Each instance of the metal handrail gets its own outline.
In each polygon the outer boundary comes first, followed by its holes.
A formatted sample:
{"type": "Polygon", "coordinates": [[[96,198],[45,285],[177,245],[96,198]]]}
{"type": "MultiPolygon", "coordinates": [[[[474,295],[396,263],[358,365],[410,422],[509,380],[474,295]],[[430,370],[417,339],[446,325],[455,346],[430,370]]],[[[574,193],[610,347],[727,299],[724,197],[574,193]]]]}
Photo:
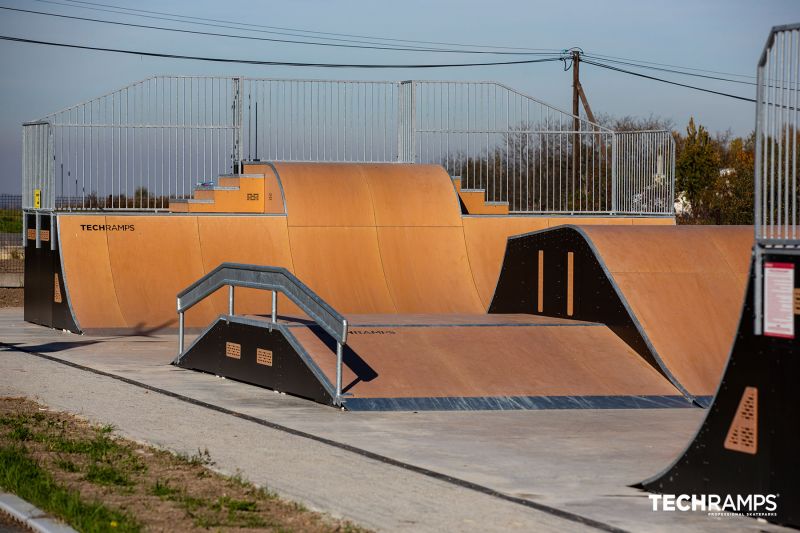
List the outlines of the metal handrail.
{"type": "Polygon", "coordinates": [[[233,316],[235,312],[234,286],[272,291],[271,323],[277,323],[277,292],[286,296],[324,330],[333,337],[337,344],[336,387],[335,403],[339,404],[342,396],[342,374],[343,348],[347,341],[348,325],[347,319],[326,302],[293,274],[283,267],[266,266],[232,263],[223,263],[193,283],[177,295],[177,312],[179,316],[179,358],[184,354],[185,312],[223,286],[229,286],[228,301],[228,315],[233,316]]]}

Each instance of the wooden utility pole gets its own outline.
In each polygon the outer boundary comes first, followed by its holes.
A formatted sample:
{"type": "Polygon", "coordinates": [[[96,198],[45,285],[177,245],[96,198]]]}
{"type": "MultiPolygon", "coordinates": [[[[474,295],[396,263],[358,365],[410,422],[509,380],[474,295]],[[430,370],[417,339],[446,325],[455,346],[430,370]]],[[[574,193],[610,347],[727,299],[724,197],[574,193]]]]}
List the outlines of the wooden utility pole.
{"type": "Polygon", "coordinates": [[[574,189],[577,181],[580,188],[581,175],[580,170],[580,153],[581,141],[579,132],[580,130],[579,109],[580,98],[579,94],[580,90],[579,70],[580,54],[580,50],[572,50],[572,57],[573,83],[573,103],[572,114],[574,115],[573,122],[573,131],[572,156],[573,203],[574,201],[574,189]]]}
{"type": "Polygon", "coordinates": [[[572,113],[576,118],[573,119],[573,131],[579,131],[580,127],[580,122],[578,118],[579,114],[580,92],[579,63],[580,65],[580,51],[574,49],[572,52],[573,88],[573,100],[572,113]]]}

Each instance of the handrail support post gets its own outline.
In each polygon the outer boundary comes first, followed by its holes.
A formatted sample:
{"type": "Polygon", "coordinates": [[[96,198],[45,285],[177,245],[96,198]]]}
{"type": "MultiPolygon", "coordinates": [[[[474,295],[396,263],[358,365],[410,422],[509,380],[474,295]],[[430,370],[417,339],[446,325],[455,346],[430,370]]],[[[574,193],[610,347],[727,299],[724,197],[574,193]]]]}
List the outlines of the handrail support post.
{"type": "Polygon", "coordinates": [[[273,290],[272,293],[272,305],[271,320],[273,324],[278,322],[277,321],[277,290],[273,290]]]}
{"type": "Polygon", "coordinates": [[[232,283],[230,286],[229,284],[228,305],[228,315],[233,317],[234,313],[234,286],[232,283]]]}
{"type": "Polygon", "coordinates": [[[337,342],[337,349],[336,356],[337,354],[336,377],[336,394],[335,401],[336,405],[341,405],[342,385],[342,374],[343,352],[343,343],[338,341],[337,342]]]}
{"type": "Polygon", "coordinates": [[[182,357],[184,350],[184,337],[185,327],[184,312],[179,310],[179,351],[178,355],[182,357]]]}

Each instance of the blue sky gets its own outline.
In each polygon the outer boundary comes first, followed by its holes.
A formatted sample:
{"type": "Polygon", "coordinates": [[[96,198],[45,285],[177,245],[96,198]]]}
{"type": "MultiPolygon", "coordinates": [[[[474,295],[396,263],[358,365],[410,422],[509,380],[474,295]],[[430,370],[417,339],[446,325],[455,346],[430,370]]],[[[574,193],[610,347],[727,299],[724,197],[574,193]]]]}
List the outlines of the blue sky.
{"type": "MultiPolygon", "coordinates": [[[[554,49],[578,46],[591,53],[735,73],[752,75],[770,26],[800,21],[800,3],[796,0],[741,1],[674,0],[670,2],[577,0],[569,2],[446,0],[405,0],[401,2],[349,0],[298,0],[278,2],[239,0],[151,1],[92,0],[101,3],[283,27],[404,39],[554,49]]],[[[571,72],[564,72],[561,63],[415,71],[400,69],[377,71],[226,65],[63,49],[0,41],[0,189],[0,193],[20,191],[21,123],[155,74],[205,74],[295,78],[400,80],[404,79],[497,80],[564,109],[571,107],[571,72]]],[[[98,46],[193,55],[282,61],[372,63],[484,61],[490,57],[330,48],[183,35],[0,11],[0,35],[98,46]]],[[[741,136],[754,128],[753,104],[668,85],[583,65],[581,79],[595,113],[643,116],[654,114],[671,119],[683,129],[691,116],[714,132],[729,129],[741,136]]],[[[138,19],[62,5],[63,1],[0,0],[0,6],[186,28],[173,22],[138,19]]],[[[643,70],[648,74],[753,98],[754,87],[643,70]]]]}

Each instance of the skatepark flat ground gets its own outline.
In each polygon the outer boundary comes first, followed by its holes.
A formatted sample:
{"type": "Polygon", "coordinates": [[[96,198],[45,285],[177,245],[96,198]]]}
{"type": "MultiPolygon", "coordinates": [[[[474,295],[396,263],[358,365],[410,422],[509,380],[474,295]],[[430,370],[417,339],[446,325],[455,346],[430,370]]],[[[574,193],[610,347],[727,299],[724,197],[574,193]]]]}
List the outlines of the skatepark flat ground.
{"type": "Polygon", "coordinates": [[[702,409],[502,411],[454,412],[344,412],[312,402],[169,365],[178,347],[175,334],[131,337],[97,337],[73,335],[23,322],[21,308],[0,309],[0,396],[28,396],[56,409],[80,414],[94,421],[113,424],[122,435],[187,454],[208,448],[217,469],[230,474],[240,472],[246,478],[315,509],[346,517],[365,527],[389,531],[531,531],[599,530],[660,531],[782,530],[762,522],[744,518],[710,518],[699,512],[653,512],[647,494],[628,486],[663,470],[684,448],[705,416],[702,409]]]}

